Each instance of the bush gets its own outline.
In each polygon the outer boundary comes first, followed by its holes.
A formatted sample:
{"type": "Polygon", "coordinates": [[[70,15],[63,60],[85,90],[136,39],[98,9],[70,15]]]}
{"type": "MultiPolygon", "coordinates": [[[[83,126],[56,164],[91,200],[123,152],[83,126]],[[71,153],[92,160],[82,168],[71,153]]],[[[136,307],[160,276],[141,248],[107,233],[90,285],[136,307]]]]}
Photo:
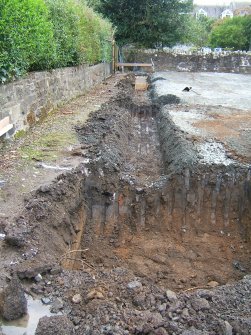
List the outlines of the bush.
{"type": "Polygon", "coordinates": [[[111,50],[112,28],[110,23],[103,19],[90,8],[86,7],[84,11],[81,13],[80,28],[80,37],[81,35],[80,47],[83,59],[90,64],[94,64],[98,62],[111,60],[111,50]]]}
{"type": "Polygon", "coordinates": [[[43,0],[1,0],[0,13],[0,65],[2,77],[1,81],[3,82],[11,77],[17,76],[29,70],[45,69],[50,68],[55,56],[55,45],[53,35],[52,25],[48,18],[48,11],[43,0]]]}
{"type": "Polygon", "coordinates": [[[235,50],[249,50],[250,45],[251,41],[250,39],[251,33],[251,16],[229,18],[222,20],[218,21],[213,28],[210,39],[210,46],[215,47],[232,48],[235,50]]]}
{"type": "Polygon", "coordinates": [[[69,0],[46,0],[46,4],[48,7],[50,20],[51,20],[53,28],[53,32],[56,46],[56,55],[55,60],[54,67],[59,67],[70,66],[75,65],[79,63],[79,40],[78,42],[79,34],[79,15],[78,10],[76,5],[73,1],[69,0]]]}
{"type": "Polygon", "coordinates": [[[102,61],[110,61],[111,57],[111,45],[112,27],[110,23],[99,15],[95,13],[93,9],[89,8],[86,4],[75,0],[46,0],[49,9],[51,21],[53,22],[54,36],[56,40],[57,50],[57,61],[56,66],[67,66],[85,63],[92,64],[102,61]]]}
{"type": "Polygon", "coordinates": [[[76,65],[84,63],[93,64],[102,61],[111,61],[111,49],[112,25],[86,5],[86,3],[80,0],[0,0],[0,83],[3,83],[13,78],[20,76],[28,71],[37,70],[44,70],[59,67],[76,65]]]}

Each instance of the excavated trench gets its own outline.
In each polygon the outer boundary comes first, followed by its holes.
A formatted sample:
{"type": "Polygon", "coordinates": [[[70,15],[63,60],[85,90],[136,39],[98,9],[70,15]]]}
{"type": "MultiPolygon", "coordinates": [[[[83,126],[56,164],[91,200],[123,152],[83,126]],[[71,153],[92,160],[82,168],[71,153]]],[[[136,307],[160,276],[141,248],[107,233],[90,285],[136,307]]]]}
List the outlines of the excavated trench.
{"type": "Polygon", "coordinates": [[[144,92],[134,92],[133,80],[130,76],[119,83],[120,92],[118,96],[102,106],[99,111],[93,113],[86,124],[76,129],[81,142],[81,153],[84,162],[74,171],[62,174],[50,185],[41,187],[27,200],[23,214],[16,219],[17,225],[8,228],[6,239],[7,244],[24,248],[25,261],[18,269],[19,273],[27,273],[27,268],[32,262],[32,254],[39,243],[39,253],[35,256],[47,264],[58,258],[69,269],[128,267],[138,276],[149,278],[161,287],[181,290],[227,283],[241,278],[251,270],[250,256],[251,188],[251,170],[241,164],[219,165],[200,164],[194,146],[169,118],[168,107],[163,108],[163,102],[152,102],[144,92]]]}
{"type": "MultiPolygon", "coordinates": [[[[207,163],[200,156],[192,137],[181,131],[172,120],[169,113],[170,104],[175,104],[179,101],[170,95],[158,99],[152,94],[153,100],[144,92],[134,92],[134,76],[128,76],[118,84],[119,94],[91,115],[88,121],[76,129],[81,145],[76,152],[81,158],[82,162],[77,168],[59,175],[52,183],[42,186],[27,196],[22,212],[5,226],[4,239],[0,245],[2,270],[0,274],[0,283],[3,287],[7,277],[11,279],[11,273],[17,274],[27,293],[49,305],[51,313],[63,313],[62,319],[58,316],[40,319],[36,334],[66,333],[79,335],[86,334],[146,335],[235,334],[250,334],[250,274],[251,171],[248,166],[236,160],[227,165],[207,163]]],[[[6,319],[15,319],[12,313],[25,314],[20,284],[15,274],[6,289],[0,293],[0,309],[6,319]]],[[[6,334],[11,334],[11,327],[2,325],[6,334]]],[[[24,328],[15,329],[15,334],[23,334],[24,328]]],[[[32,320],[36,309],[29,311],[32,320]]]]}
{"type": "Polygon", "coordinates": [[[95,113],[86,125],[77,129],[79,135],[86,151],[85,156],[86,162],[82,167],[82,185],[78,215],[74,214],[74,222],[76,234],[72,241],[71,256],[65,258],[65,266],[80,269],[88,262],[106,267],[121,266],[129,267],[136,275],[150,278],[161,287],[182,290],[194,287],[204,287],[217,283],[222,284],[242,278],[244,274],[250,271],[250,220],[251,216],[250,205],[251,176],[249,168],[238,164],[226,166],[200,164],[197,159],[196,152],[192,145],[170,120],[167,109],[157,102],[152,103],[144,93],[134,93],[130,81],[121,82],[121,94],[114,100],[103,106],[101,110],[95,113]],[[73,250],[85,250],[80,253],[73,250]]]}

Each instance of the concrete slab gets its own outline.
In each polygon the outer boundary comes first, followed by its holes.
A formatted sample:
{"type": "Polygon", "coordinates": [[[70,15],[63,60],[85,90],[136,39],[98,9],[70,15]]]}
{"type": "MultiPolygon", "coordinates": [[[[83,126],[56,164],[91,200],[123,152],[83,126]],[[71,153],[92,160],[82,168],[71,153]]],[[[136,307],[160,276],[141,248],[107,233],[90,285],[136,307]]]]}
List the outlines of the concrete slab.
{"type": "Polygon", "coordinates": [[[179,97],[183,103],[209,105],[218,105],[238,108],[241,109],[251,110],[251,75],[224,73],[195,73],[173,72],[158,72],[153,75],[153,78],[157,78],[161,77],[167,80],[160,80],[155,82],[155,88],[158,95],[173,94],[179,97]],[[186,92],[181,91],[186,87],[192,87],[192,91],[186,92]]]}

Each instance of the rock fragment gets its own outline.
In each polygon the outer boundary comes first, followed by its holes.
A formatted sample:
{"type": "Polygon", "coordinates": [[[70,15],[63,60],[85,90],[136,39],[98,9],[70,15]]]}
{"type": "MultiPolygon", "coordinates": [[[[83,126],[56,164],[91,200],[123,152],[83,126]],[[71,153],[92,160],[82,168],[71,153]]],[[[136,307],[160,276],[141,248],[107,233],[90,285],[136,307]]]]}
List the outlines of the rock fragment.
{"type": "Polygon", "coordinates": [[[82,300],[82,298],[80,294],[75,294],[72,298],[72,302],[75,304],[79,304],[82,300]]]}
{"type": "Polygon", "coordinates": [[[134,280],[136,281],[129,282],[127,286],[130,290],[138,289],[142,287],[142,284],[138,281],[134,280]]]}
{"type": "Polygon", "coordinates": [[[204,298],[193,298],[191,302],[192,306],[195,311],[206,310],[210,309],[210,305],[208,301],[204,298]]]}
{"type": "Polygon", "coordinates": [[[166,296],[168,300],[172,302],[177,300],[177,296],[176,293],[170,290],[167,290],[166,292],[166,296]]]}
{"type": "Polygon", "coordinates": [[[27,301],[25,297],[24,291],[20,282],[16,274],[12,277],[12,278],[9,284],[4,290],[2,296],[2,302],[0,303],[0,307],[1,313],[4,319],[9,320],[15,320],[27,313],[27,301]]]}
{"type": "Polygon", "coordinates": [[[74,333],[74,326],[70,320],[65,316],[55,316],[49,317],[45,316],[40,319],[38,325],[36,329],[35,335],[73,335],[74,333]]]}
{"type": "Polygon", "coordinates": [[[232,335],[233,333],[233,328],[228,321],[222,321],[221,323],[220,321],[220,325],[221,333],[223,335],[232,335]]]}

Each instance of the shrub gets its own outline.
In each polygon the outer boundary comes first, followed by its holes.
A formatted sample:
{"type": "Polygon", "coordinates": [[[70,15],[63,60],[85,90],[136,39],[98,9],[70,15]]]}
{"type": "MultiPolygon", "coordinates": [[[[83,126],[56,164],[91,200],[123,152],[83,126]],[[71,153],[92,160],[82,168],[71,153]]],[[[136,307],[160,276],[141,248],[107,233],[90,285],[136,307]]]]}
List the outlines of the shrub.
{"type": "Polygon", "coordinates": [[[248,16],[229,18],[216,22],[215,26],[214,26],[211,34],[210,43],[212,47],[232,48],[235,50],[249,50],[250,45],[251,41],[250,39],[251,33],[251,15],[248,16]]]}
{"type": "Polygon", "coordinates": [[[86,5],[85,1],[81,0],[0,0],[0,83],[3,83],[19,76],[28,71],[37,70],[44,70],[59,67],[76,65],[84,63],[93,64],[102,61],[110,61],[111,57],[111,49],[112,25],[86,5]]]}
{"type": "Polygon", "coordinates": [[[46,5],[48,6],[49,14],[50,19],[52,23],[54,36],[56,47],[56,55],[55,60],[54,67],[59,67],[70,66],[75,65],[79,63],[79,22],[79,15],[76,3],[71,0],[46,0],[46,5]]]}
{"type": "Polygon", "coordinates": [[[52,25],[48,18],[48,11],[43,0],[1,0],[0,13],[0,65],[2,76],[2,82],[13,76],[17,76],[29,70],[45,69],[50,68],[54,60],[55,54],[55,47],[53,35],[52,25]]]}
{"type": "Polygon", "coordinates": [[[50,13],[50,18],[53,24],[54,36],[56,41],[57,55],[57,60],[55,66],[67,66],[85,63],[92,64],[102,61],[106,61],[110,60],[110,48],[111,42],[108,42],[112,34],[112,28],[111,24],[96,13],[84,3],[74,0],[46,0],[47,5],[50,13]]]}

